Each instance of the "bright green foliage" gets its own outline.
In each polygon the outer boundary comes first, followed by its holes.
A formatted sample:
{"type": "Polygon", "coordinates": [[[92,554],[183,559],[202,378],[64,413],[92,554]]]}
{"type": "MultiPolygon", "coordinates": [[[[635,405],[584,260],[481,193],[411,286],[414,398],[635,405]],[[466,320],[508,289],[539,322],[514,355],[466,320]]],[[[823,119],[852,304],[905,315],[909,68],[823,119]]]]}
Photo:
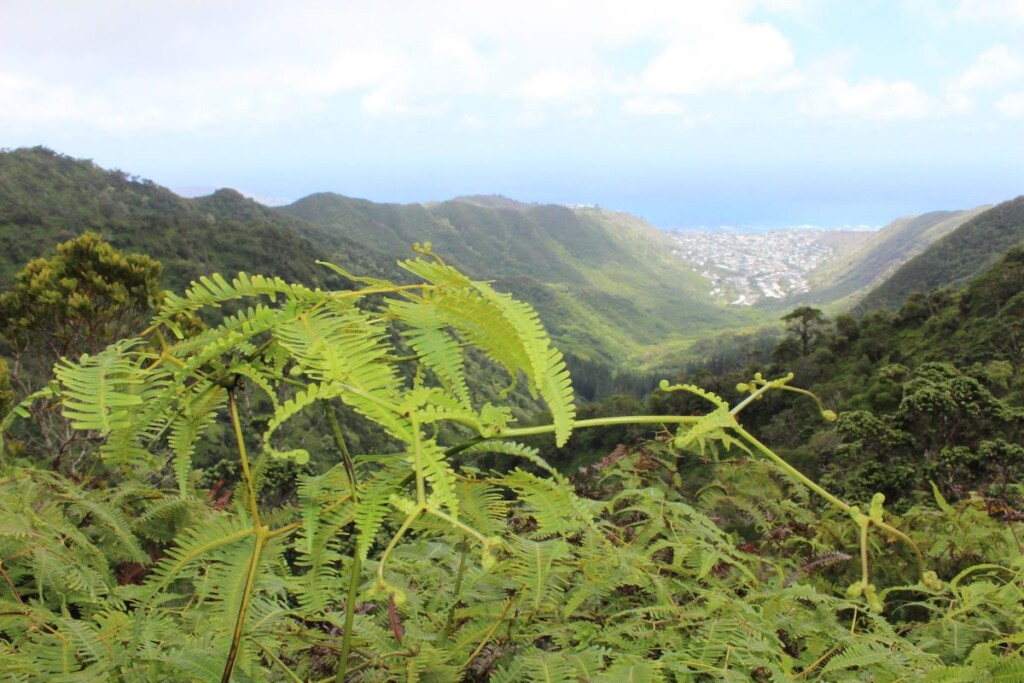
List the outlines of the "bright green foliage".
{"type": "Polygon", "coordinates": [[[82,353],[96,351],[122,337],[139,331],[141,322],[149,318],[159,292],[157,283],[161,270],[159,263],[144,255],[122,253],[92,232],[58,245],[56,257],[32,260],[17,276],[14,288],[0,295],[0,333],[17,353],[32,348],[45,348],[52,361],[63,356],[76,357],[82,353]]]}
{"type": "Polygon", "coordinates": [[[357,290],[327,292],[260,276],[204,277],[182,296],[168,295],[144,340],[129,339],[57,368],[60,407],[78,428],[103,437],[98,454],[121,479],[87,480],[82,487],[57,474],[9,467],[0,481],[0,668],[12,681],[507,681],[734,681],[979,680],[983,670],[1008,680],[1020,670],[1022,570],[1010,535],[972,507],[947,503],[894,520],[876,497],[867,512],[847,504],[802,475],[738,424],[737,415],[769,392],[807,393],[759,375],[743,384],[744,399],[735,406],[701,387],[662,385],[699,403],[697,414],[633,416],[628,420],[660,427],[665,438],[634,455],[621,451],[568,480],[515,438],[550,434],[561,445],[573,430],[619,423],[615,418],[577,419],[568,374],[531,308],[462,275],[424,248],[402,266],[418,280],[408,285],[353,277],[357,290]],[[482,401],[464,368],[472,346],[545,401],[551,424],[517,427],[509,409],[482,401]],[[191,457],[216,429],[233,433],[241,477],[231,496],[201,494],[191,457]],[[390,452],[350,452],[336,414],[343,406],[385,431],[395,447],[390,452]],[[323,471],[293,467],[295,499],[277,504],[270,464],[324,462],[341,459],[323,471]],[[983,529],[988,562],[968,567],[937,564],[953,545],[966,548],[983,529]],[[702,458],[715,474],[695,497],[686,494],[680,463],[702,458]],[[521,466],[487,473],[461,464],[490,451],[518,460],[521,466]],[[197,313],[209,317],[208,329],[183,329],[176,321],[197,313]],[[326,418],[327,442],[308,433],[326,418]],[[828,505],[824,513],[812,509],[812,493],[828,505]]]}
{"type": "Polygon", "coordinates": [[[861,312],[882,308],[896,309],[912,292],[928,292],[944,286],[960,286],[983,271],[1009,250],[1019,244],[1024,228],[1024,197],[1017,197],[981,213],[933,244],[924,252],[906,262],[880,286],[868,294],[857,307],[861,312]]]}
{"type": "MultiPolygon", "coordinates": [[[[147,256],[121,253],[94,233],[86,234],[58,245],[55,256],[30,261],[18,274],[13,288],[0,294],[0,351],[10,354],[12,360],[10,377],[0,378],[0,419],[4,415],[3,402],[5,379],[14,385],[19,399],[31,394],[47,381],[52,365],[58,360],[98,352],[111,343],[141,331],[152,314],[159,298],[158,281],[162,265],[147,256]]],[[[50,401],[29,399],[19,410],[32,414],[34,425],[18,432],[24,451],[74,471],[77,459],[69,454],[80,449],[89,436],[84,432],[76,433],[69,429],[67,422],[55,414],[50,401]]],[[[105,414],[126,416],[130,408],[140,400],[139,396],[130,397],[125,405],[115,406],[108,404],[102,379],[96,386],[80,387],[81,394],[86,397],[93,388],[99,392],[88,399],[99,401],[105,414]]],[[[92,361],[102,363],[106,357],[101,354],[92,361]]]]}
{"type": "Polygon", "coordinates": [[[14,403],[14,393],[11,386],[8,363],[2,358],[0,358],[0,419],[7,415],[14,403]]]}

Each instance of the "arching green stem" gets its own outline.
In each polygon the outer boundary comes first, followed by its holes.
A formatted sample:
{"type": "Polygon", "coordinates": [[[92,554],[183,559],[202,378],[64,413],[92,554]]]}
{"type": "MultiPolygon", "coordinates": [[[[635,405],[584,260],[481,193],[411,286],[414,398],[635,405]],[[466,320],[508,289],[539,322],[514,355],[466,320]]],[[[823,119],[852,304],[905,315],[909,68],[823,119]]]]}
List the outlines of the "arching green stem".
{"type": "Polygon", "coordinates": [[[269,536],[269,529],[261,521],[252,478],[233,389],[229,393],[229,407],[248,496],[254,535],[254,546],[237,616],[231,643],[220,683],[230,683],[232,670],[237,656],[244,628],[245,621],[256,579],[260,557],[269,536]]]}

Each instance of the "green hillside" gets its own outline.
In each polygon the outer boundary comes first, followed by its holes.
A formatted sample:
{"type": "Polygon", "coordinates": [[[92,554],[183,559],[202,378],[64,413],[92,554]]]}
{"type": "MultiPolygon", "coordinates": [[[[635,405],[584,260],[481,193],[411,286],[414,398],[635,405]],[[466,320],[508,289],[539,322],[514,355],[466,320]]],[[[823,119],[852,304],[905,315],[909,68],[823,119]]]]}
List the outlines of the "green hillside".
{"type": "Polygon", "coordinates": [[[972,277],[979,275],[1024,238],[1024,195],[979,213],[896,270],[891,277],[864,297],[855,310],[862,312],[880,308],[892,309],[898,306],[913,292],[928,292],[942,286],[961,287],[972,277]]]}
{"type": "Polygon", "coordinates": [[[25,262],[51,252],[57,243],[91,230],[121,249],[146,253],[164,262],[163,286],[180,289],[200,275],[216,272],[232,273],[244,269],[314,284],[339,284],[339,279],[315,264],[315,260],[341,260],[365,272],[386,272],[394,261],[320,227],[271,210],[231,190],[221,190],[208,197],[187,200],[150,181],[138,179],[123,172],[105,170],[88,161],[78,160],[39,147],[0,153],[0,236],[5,247],[0,253],[0,286],[7,285],[25,262]]]}
{"type": "Polygon", "coordinates": [[[891,275],[905,262],[924,251],[931,245],[989,207],[981,207],[965,211],[938,211],[916,216],[897,219],[875,233],[867,233],[864,240],[839,246],[837,256],[811,275],[814,290],[801,301],[818,305],[838,304],[838,308],[850,304],[891,275]]]}
{"type": "Polygon", "coordinates": [[[327,228],[374,249],[403,256],[412,242],[430,241],[436,250],[472,276],[493,278],[502,287],[534,304],[555,338],[566,349],[581,356],[613,359],[636,354],[641,348],[671,340],[691,339],[711,330],[746,325],[755,314],[750,311],[726,308],[710,300],[707,282],[672,255],[670,238],[635,216],[599,209],[527,204],[500,197],[468,197],[427,205],[378,204],[328,193],[314,194],[278,210],[327,228]]]}
{"type": "Polygon", "coordinates": [[[708,300],[706,282],[671,255],[671,244],[663,234],[636,217],[592,208],[582,209],[524,204],[497,197],[470,197],[428,205],[382,204],[330,194],[315,194],[281,209],[271,209],[226,188],[206,197],[185,199],[152,182],[37,147],[0,153],[0,233],[6,246],[0,255],[0,288],[6,286],[25,262],[51,252],[57,243],[93,230],[119,249],[149,254],[164,263],[163,287],[181,289],[198,276],[213,272],[232,273],[244,270],[330,287],[345,286],[341,278],[314,263],[318,260],[335,262],[354,272],[395,277],[395,261],[410,257],[412,243],[432,241],[436,252],[476,277],[493,279],[499,287],[531,302],[561,347],[580,358],[620,364],[645,352],[651,357],[651,344],[676,349],[709,330],[743,326],[752,312],[727,309],[708,300]]]}

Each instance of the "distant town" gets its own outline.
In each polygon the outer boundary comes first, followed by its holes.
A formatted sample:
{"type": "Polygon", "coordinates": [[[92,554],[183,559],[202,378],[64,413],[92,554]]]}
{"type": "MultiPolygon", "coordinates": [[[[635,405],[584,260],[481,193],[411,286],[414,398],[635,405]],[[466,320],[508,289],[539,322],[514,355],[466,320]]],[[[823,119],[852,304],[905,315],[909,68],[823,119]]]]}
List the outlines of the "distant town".
{"type": "Polygon", "coordinates": [[[680,231],[671,233],[678,246],[672,253],[693,264],[694,270],[711,280],[715,296],[728,299],[733,305],[752,305],[764,299],[783,299],[809,290],[807,275],[833,257],[836,250],[821,242],[822,231],[813,229],[784,229],[767,232],[751,233],[720,231],[680,231]]]}

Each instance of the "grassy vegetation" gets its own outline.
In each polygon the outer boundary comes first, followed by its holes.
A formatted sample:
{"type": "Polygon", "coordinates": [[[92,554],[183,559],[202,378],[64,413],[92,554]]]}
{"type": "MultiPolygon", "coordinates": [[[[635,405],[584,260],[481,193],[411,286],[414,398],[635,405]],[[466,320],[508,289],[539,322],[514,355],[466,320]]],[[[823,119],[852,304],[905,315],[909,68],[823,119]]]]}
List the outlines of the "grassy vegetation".
{"type": "Polygon", "coordinates": [[[891,277],[865,297],[858,305],[857,310],[862,312],[882,308],[895,309],[913,292],[928,292],[940,286],[961,287],[994,263],[1012,247],[1024,240],[1024,196],[1000,204],[977,215],[935,243],[925,251],[901,266],[891,277]]]}

